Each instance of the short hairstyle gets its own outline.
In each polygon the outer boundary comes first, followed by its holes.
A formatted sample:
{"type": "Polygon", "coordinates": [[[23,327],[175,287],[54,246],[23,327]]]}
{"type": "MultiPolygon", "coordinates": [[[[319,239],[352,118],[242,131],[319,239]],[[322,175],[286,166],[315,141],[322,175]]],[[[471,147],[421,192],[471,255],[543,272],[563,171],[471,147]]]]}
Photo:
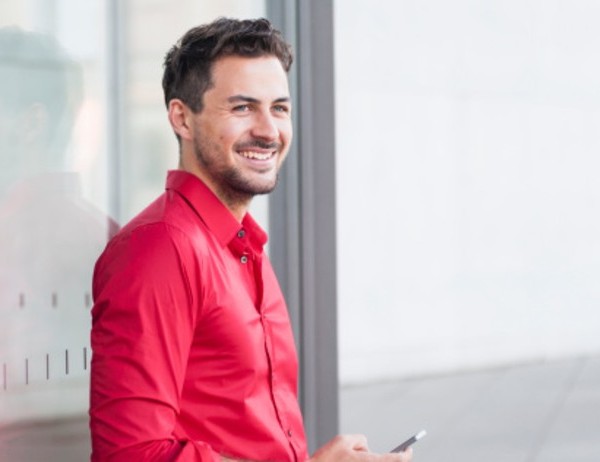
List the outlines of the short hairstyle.
{"type": "Polygon", "coordinates": [[[276,30],[267,19],[241,20],[226,18],[219,18],[213,22],[190,29],[167,53],[164,62],[164,72],[162,82],[166,106],[174,98],[180,99],[194,112],[201,112],[203,105],[203,95],[213,85],[211,73],[213,64],[220,58],[234,55],[248,57],[274,56],[279,59],[285,71],[289,71],[293,59],[291,47],[284,39],[280,31],[276,30]]]}

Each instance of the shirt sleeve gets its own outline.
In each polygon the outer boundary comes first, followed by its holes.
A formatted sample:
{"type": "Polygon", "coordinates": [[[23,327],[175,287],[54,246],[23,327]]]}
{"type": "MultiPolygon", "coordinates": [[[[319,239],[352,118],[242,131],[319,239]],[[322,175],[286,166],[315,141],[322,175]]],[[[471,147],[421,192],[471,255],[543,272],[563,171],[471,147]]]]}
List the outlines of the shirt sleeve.
{"type": "Polygon", "coordinates": [[[178,231],[163,224],[145,225],[111,242],[96,265],[93,285],[95,303],[92,312],[92,351],[90,402],[90,425],[92,441],[92,461],[168,461],[187,462],[220,460],[219,456],[206,443],[190,440],[177,425],[181,394],[197,315],[183,255],[187,241],[178,231]]]}

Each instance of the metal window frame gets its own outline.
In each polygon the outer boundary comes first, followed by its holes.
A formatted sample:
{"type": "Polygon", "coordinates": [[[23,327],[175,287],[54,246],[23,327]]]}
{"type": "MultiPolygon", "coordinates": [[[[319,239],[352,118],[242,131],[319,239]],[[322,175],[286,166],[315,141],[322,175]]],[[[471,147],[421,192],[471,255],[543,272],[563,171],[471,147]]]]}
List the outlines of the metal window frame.
{"type": "Polygon", "coordinates": [[[106,120],[107,132],[107,169],[109,182],[108,189],[108,214],[119,223],[123,221],[121,204],[123,191],[122,182],[122,173],[124,146],[124,126],[126,118],[125,110],[126,64],[125,52],[126,48],[126,35],[125,31],[126,19],[126,12],[124,3],[117,0],[109,0],[106,5],[107,25],[106,59],[107,67],[107,97],[108,95],[106,120]]]}
{"type": "Polygon", "coordinates": [[[337,329],[336,218],[335,195],[335,133],[334,86],[333,0],[315,0],[288,2],[270,0],[266,3],[268,16],[294,46],[296,59],[289,79],[294,96],[295,143],[280,177],[279,187],[271,195],[269,204],[270,244],[271,257],[287,300],[298,346],[300,365],[300,398],[310,451],[316,449],[337,434],[339,425],[337,329]]]}

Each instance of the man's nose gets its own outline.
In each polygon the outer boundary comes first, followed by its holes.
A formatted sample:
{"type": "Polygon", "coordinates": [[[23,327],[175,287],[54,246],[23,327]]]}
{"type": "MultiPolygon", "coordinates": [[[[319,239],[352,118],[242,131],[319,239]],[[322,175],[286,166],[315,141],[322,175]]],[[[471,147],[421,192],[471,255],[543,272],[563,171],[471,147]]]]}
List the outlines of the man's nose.
{"type": "Polygon", "coordinates": [[[278,139],[279,131],[276,122],[273,116],[269,113],[264,113],[262,112],[257,114],[252,130],[252,135],[257,138],[272,141],[278,139]]]}

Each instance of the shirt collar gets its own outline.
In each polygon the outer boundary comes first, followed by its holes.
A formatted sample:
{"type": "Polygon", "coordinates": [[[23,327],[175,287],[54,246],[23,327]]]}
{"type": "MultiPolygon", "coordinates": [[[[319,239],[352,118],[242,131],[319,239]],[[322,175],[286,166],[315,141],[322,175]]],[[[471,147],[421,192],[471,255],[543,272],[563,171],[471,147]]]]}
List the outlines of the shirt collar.
{"type": "Polygon", "coordinates": [[[167,176],[166,189],[175,191],[181,195],[197,213],[223,247],[228,246],[238,253],[244,253],[244,249],[249,247],[256,253],[261,253],[267,241],[267,234],[256,222],[248,212],[244,217],[242,223],[238,222],[230,211],[208,187],[197,176],[182,170],[170,170],[167,176]]]}

